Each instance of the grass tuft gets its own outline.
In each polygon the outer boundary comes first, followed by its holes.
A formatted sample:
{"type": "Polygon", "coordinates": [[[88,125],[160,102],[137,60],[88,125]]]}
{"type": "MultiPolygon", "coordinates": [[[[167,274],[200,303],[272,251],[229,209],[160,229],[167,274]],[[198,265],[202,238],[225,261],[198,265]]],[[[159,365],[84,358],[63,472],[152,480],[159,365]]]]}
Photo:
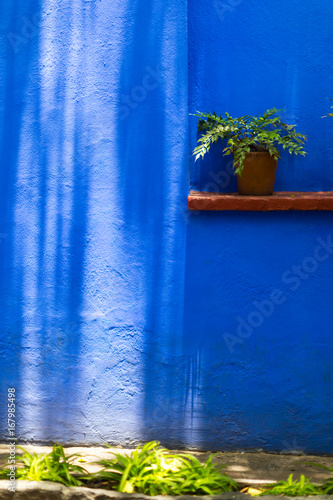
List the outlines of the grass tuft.
{"type": "MultiPolygon", "coordinates": [[[[333,477],[328,479],[327,479],[323,485],[321,487],[321,494],[330,495],[328,494],[332,495],[333,493],[333,477]]],[[[323,469],[329,472],[333,473],[333,469],[323,465],[315,463],[310,463],[307,465],[310,465],[318,467],[323,469]]]]}
{"type": "Polygon", "coordinates": [[[187,494],[208,495],[218,494],[229,491],[235,491],[239,489],[238,484],[228,476],[220,472],[224,466],[219,466],[212,463],[213,455],[203,464],[195,457],[188,454],[173,454],[168,450],[159,446],[158,442],[154,441],[146,444],[142,447],[138,447],[129,456],[118,453],[112,460],[101,460],[98,464],[103,466],[103,470],[95,474],[90,475],[90,480],[109,482],[113,488],[121,492],[130,493],[136,492],[148,495],[183,495],[187,494]]]}
{"type": "MultiPolygon", "coordinates": [[[[31,454],[26,450],[19,446],[24,452],[22,456],[16,457],[18,467],[16,470],[16,479],[34,481],[47,481],[58,482],[68,486],[78,486],[83,484],[80,480],[72,475],[74,473],[83,475],[87,472],[83,467],[73,464],[73,461],[81,455],[74,454],[66,458],[62,445],[55,443],[51,453],[47,454],[31,454]]],[[[0,470],[0,479],[8,479],[8,469],[0,470]]]]}
{"type": "Polygon", "coordinates": [[[320,486],[315,485],[308,479],[302,474],[299,481],[293,479],[293,474],[290,474],[287,481],[280,481],[277,483],[264,487],[264,491],[257,496],[270,495],[299,496],[316,495],[323,493],[320,486]]]}

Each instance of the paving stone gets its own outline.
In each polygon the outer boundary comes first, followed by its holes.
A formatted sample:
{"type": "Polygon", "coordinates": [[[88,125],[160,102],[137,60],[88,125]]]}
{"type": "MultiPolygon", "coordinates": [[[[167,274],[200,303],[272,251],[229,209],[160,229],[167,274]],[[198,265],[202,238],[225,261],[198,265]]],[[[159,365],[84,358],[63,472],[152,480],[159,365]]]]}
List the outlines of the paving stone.
{"type": "MultiPolygon", "coordinates": [[[[80,487],[69,488],[60,484],[48,482],[16,481],[16,493],[8,491],[8,481],[0,481],[0,500],[80,500],[142,500],[202,500],[249,500],[251,497],[243,493],[226,493],[214,496],[191,496],[187,495],[175,497],[161,496],[151,497],[140,494],[128,494],[105,490],[80,487]]],[[[296,497],[285,497],[286,499],[295,500],[333,500],[333,495],[318,495],[320,496],[296,497]]],[[[264,500],[276,500],[276,496],[267,495],[264,500]]]]}

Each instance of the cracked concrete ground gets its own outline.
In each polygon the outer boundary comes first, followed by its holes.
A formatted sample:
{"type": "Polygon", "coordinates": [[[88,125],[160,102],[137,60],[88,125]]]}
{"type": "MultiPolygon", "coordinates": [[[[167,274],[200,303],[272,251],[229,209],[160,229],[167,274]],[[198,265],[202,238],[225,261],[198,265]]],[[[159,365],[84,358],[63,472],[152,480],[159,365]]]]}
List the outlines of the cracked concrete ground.
{"type": "MultiPolygon", "coordinates": [[[[218,452],[215,457],[214,461],[219,464],[226,465],[225,471],[234,479],[241,484],[249,484],[256,485],[273,482],[283,479],[286,480],[289,474],[293,473],[295,479],[299,479],[300,475],[304,474],[307,478],[311,478],[313,482],[323,482],[330,474],[324,470],[307,464],[313,462],[333,468],[333,456],[321,456],[276,454],[260,452],[247,453],[243,452],[236,453],[228,452],[218,452]]],[[[89,447],[65,447],[65,451],[67,455],[78,453],[86,460],[85,464],[81,462],[77,464],[85,467],[90,473],[100,469],[93,463],[102,458],[110,458],[111,453],[129,453],[133,450],[121,448],[89,447]]],[[[24,445],[22,446],[30,452],[43,453],[49,453],[52,448],[48,446],[24,445]]],[[[3,467],[7,461],[8,451],[8,445],[3,443],[0,447],[0,466],[3,467]]],[[[200,452],[188,451],[197,457],[202,461],[206,460],[209,456],[211,452],[200,452]]],[[[18,455],[22,451],[17,449],[18,455]]]]}

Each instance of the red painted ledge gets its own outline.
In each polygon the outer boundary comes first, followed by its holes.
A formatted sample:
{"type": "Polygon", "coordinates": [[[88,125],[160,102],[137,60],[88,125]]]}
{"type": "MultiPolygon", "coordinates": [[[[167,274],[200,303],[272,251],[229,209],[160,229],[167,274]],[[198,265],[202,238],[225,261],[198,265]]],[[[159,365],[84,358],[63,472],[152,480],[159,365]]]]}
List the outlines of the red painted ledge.
{"type": "Polygon", "coordinates": [[[188,206],[189,210],[211,211],[224,211],[228,210],[245,211],[275,211],[298,210],[316,211],[320,210],[333,211],[333,191],[327,192],[276,192],[271,196],[251,196],[239,195],[235,193],[211,193],[191,191],[188,197],[188,206]]]}

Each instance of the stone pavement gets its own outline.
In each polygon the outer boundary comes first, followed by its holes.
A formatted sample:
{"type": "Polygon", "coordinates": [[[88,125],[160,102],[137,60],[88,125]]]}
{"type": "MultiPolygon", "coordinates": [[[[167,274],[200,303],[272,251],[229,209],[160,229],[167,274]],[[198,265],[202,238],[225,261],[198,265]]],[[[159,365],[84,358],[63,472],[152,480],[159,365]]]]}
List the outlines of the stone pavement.
{"type": "MultiPolygon", "coordinates": [[[[46,482],[41,482],[17,481],[17,489],[15,493],[8,492],[6,481],[0,481],[0,500],[101,500],[195,500],[248,500],[252,498],[244,493],[225,493],[221,495],[211,496],[191,496],[187,495],[177,497],[163,496],[150,497],[140,494],[128,494],[102,490],[83,488],[69,488],[56,483],[46,482]]],[[[325,500],[333,500],[333,495],[318,495],[320,496],[296,497],[283,497],[287,500],[325,500]]],[[[277,496],[267,495],[264,500],[276,500],[277,496]]]]}

